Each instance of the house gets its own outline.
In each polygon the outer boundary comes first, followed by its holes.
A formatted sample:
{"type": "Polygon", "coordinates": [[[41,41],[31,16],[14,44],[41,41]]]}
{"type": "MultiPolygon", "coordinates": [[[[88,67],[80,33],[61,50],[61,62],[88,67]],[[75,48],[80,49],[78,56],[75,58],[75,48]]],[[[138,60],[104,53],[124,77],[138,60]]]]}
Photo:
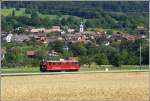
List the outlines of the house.
{"type": "Polygon", "coordinates": [[[45,43],[45,41],[46,43],[48,39],[46,35],[44,34],[34,34],[30,35],[31,40],[32,39],[35,39],[37,41],[41,41],[45,43]]]}
{"type": "Polygon", "coordinates": [[[52,26],[52,29],[55,30],[60,31],[60,26],[52,26]]]}
{"type": "Polygon", "coordinates": [[[106,42],[105,45],[108,46],[110,45],[110,42],[106,42]]]}
{"type": "Polygon", "coordinates": [[[65,31],[61,31],[60,35],[64,35],[65,33],[65,31]]]}
{"type": "Polygon", "coordinates": [[[15,41],[21,42],[26,41],[32,40],[31,39],[28,35],[22,35],[24,34],[20,35],[15,35],[14,39],[15,37],[15,41]]]}
{"type": "Polygon", "coordinates": [[[31,28],[30,32],[34,33],[43,32],[45,31],[45,28],[31,28]]]}
{"type": "Polygon", "coordinates": [[[69,33],[72,33],[76,30],[74,29],[68,28],[70,29],[67,29],[68,34],[69,33]]]}
{"type": "Polygon", "coordinates": [[[56,32],[60,32],[61,31],[60,26],[52,26],[52,27],[48,29],[42,28],[31,28],[30,32],[35,33],[43,32],[44,33],[56,32]]]}
{"type": "Polygon", "coordinates": [[[37,37],[39,37],[39,41],[41,41],[45,43],[47,43],[47,39],[49,39],[45,36],[44,35],[40,36],[37,37]]]}
{"type": "Polygon", "coordinates": [[[146,35],[137,35],[136,38],[136,40],[141,39],[145,39],[146,37],[146,35]]]}
{"type": "Polygon", "coordinates": [[[51,31],[52,32],[61,32],[60,26],[52,26],[51,31]]]}
{"type": "Polygon", "coordinates": [[[7,32],[2,31],[1,33],[1,37],[2,41],[6,40],[6,38],[9,33],[7,32]]]}
{"type": "Polygon", "coordinates": [[[137,26],[136,31],[140,34],[144,34],[146,32],[146,28],[143,27],[145,26],[137,26]]]}
{"type": "Polygon", "coordinates": [[[135,36],[134,35],[126,34],[128,33],[116,32],[118,33],[113,33],[112,38],[114,40],[118,41],[119,40],[123,40],[134,41],[135,40],[135,36]]]}
{"type": "Polygon", "coordinates": [[[47,29],[44,30],[45,33],[56,32],[61,32],[60,26],[52,26],[51,28],[47,29]]]}
{"type": "Polygon", "coordinates": [[[111,35],[109,35],[105,38],[109,39],[113,36],[111,35]]]}
{"type": "Polygon", "coordinates": [[[49,51],[48,54],[48,59],[52,60],[55,59],[59,59],[59,53],[53,50],[51,51],[49,51]]]}
{"type": "Polygon", "coordinates": [[[65,34],[64,37],[66,40],[73,43],[78,42],[84,42],[85,43],[90,41],[91,40],[102,37],[106,37],[106,33],[104,32],[95,32],[89,31],[86,31],[82,32],[78,32],[70,34],[65,34]]]}
{"type": "Polygon", "coordinates": [[[45,29],[44,31],[45,33],[49,33],[52,32],[52,29],[45,29]]]}
{"type": "Polygon", "coordinates": [[[13,37],[12,33],[11,33],[7,35],[5,39],[7,43],[8,42],[11,42],[12,41],[12,37],[13,37]]]}
{"type": "Polygon", "coordinates": [[[33,51],[27,51],[26,54],[28,57],[34,57],[35,56],[35,52],[33,51]]]}

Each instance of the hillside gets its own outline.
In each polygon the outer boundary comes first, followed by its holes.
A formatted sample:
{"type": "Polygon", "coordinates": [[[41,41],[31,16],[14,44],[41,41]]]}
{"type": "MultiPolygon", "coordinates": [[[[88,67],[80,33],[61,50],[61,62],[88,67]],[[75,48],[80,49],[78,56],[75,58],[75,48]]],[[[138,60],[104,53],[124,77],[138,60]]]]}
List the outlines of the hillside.
{"type": "MultiPolygon", "coordinates": [[[[77,28],[77,24],[81,21],[80,17],[81,18],[83,19],[87,19],[85,24],[87,28],[92,28],[111,29],[115,29],[127,32],[133,33],[137,26],[143,26],[148,29],[148,10],[149,6],[147,1],[135,1],[137,2],[127,1],[122,2],[116,1],[115,2],[109,1],[93,1],[95,2],[90,1],[86,2],[82,1],[69,1],[61,2],[57,1],[57,2],[52,1],[50,2],[46,1],[42,2],[42,1],[38,2],[28,1],[20,1],[18,2],[12,1],[6,2],[8,1],[3,1],[2,4],[2,15],[6,16],[1,18],[7,19],[8,16],[12,16],[13,11],[15,15],[16,16],[10,19],[20,19],[20,16],[26,16],[28,20],[32,20],[31,15],[36,12],[38,15],[39,19],[35,19],[37,23],[40,22],[36,20],[40,19],[41,23],[38,24],[29,24],[26,22],[22,24],[17,25],[11,24],[10,27],[16,27],[25,25],[41,27],[39,26],[45,26],[60,25],[64,26],[65,25],[75,28],[77,28]],[[79,19],[76,19],[76,16],[79,17],[79,19]],[[46,22],[43,21],[46,20],[50,20],[46,22]],[[72,22],[76,22],[77,23],[72,23],[72,22]],[[80,20],[80,21],[76,21],[79,20],[80,20]]],[[[6,26],[7,21],[3,21],[2,22],[2,27],[4,23],[5,22],[6,26]]],[[[9,29],[7,28],[3,28],[7,30],[9,29]]],[[[19,22],[17,23],[21,23],[23,22],[19,22]]]]}
{"type": "Polygon", "coordinates": [[[32,66],[31,67],[39,66],[40,61],[43,59],[47,59],[48,52],[55,52],[59,53],[59,58],[63,58],[66,59],[70,57],[77,58],[81,64],[87,64],[90,69],[91,64],[104,65],[111,65],[119,67],[121,65],[137,65],[141,64],[146,65],[148,64],[149,53],[148,34],[149,23],[148,1],[121,1],[123,2],[115,1],[87,1],[89,2],[81,1],[61,1],[63,2],[45,1],[32,2],[26,1],[2,1],[2,11],[1,16],[2,20],[2,47],[4,55],[4,59],[2,62],[2,67],[32,66]],[[11,32],[10,36],[14,36],[10,41],[6,39],[8,33],[11,32]],[[35,54],[33,56],[29,56],[26,52],[31,52],[35,54]],[[142,61],[139,61],[141,55],[142,61]],[[72,32],[68,31],[72,29],[72,32]],[[140,52],[140,46],[142,47],[140,52]]]}
{"type": "MultiPolygon", "coordinates": [[[[61,2],[57,1],[41,1],[37,2],[31,1],[3,1],[2,4],[2,8],[7,7],[23,8],[36,9],[40,11],[42,11],[46,13],[49,13],[53,11],[53,13],[61,12],[62,14],[71,13],[76,11],[77,12],[83,11],[85,12],[86,10],[90,11],[94,11],[101,12],[99,11],[110,12],[148,12],[148,1],[127,1],[123,2],[119,1],[87,1],[89,2],[81,1],[65,1],[61,2]],[[45,12],[46,10],[50,12],[45,12]]],[[[90,13],[94,13],[96,12],[92,12],[90,13]]]]}

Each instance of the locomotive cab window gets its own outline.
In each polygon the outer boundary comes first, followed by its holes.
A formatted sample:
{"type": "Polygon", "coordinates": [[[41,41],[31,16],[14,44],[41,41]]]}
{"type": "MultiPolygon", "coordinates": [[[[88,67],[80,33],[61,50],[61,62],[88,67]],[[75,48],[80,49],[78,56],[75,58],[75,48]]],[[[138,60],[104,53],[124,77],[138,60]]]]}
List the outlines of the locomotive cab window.
{"type": "Polygon", "coordinates": [[[62,63],[59,62],[56,64],[60,65],[62,63]]]}

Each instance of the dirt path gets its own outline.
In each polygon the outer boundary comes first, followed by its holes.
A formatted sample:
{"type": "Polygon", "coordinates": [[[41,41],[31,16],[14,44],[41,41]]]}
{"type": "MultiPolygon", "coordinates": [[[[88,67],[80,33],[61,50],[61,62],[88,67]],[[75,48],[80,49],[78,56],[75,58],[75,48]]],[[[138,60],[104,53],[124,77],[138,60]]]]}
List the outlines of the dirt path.
{"type": "Polygon", "coordinates": [[[135,73],[107,73],[77,74],[68,74],[52,75],[32,76],[18,76],[6,77],[2,77],[2,86],[1,84],[2,90],[2,99],[33,99],[38,100],[43,99],[41,100],[54,99],[123,99],[121,100],[128,99],[139,99],[144,100],[148,99],[148,94],[149,96],[148,89],[148,72],[139,72],[135,73]]]}

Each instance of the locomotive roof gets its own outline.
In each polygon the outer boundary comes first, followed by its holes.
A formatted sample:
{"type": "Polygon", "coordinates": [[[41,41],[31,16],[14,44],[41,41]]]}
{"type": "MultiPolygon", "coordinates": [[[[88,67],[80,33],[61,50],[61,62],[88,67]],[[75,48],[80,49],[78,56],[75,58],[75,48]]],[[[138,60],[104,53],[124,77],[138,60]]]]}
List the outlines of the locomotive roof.
{"type": "Polygon", "coordinates": [[[46,62],[79,62],[76,60],[49,60],[46,62]]]}

